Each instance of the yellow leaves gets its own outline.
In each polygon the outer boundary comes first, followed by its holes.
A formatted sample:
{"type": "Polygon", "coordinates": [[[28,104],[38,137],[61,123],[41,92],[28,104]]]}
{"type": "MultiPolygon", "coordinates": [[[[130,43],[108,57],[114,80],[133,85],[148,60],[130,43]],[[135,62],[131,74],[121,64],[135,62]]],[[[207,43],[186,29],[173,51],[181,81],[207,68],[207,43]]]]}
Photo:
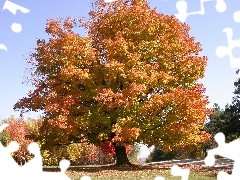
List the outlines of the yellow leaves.
{"type": "Polygon", "coordinates": [[[141,138],[146,142],[155,143],[160,140],[168,145],[183,144],[184,140],[193,140],[198,130],[191,127],[203,122],[211,111],[205,107],[208,103],[207,98],[203,94],[205,89],[195,81],[203,76],[207,61],[206,57],[197,56],[201,50],[199,43],[194,42],[194,38],[189,35],[189,27],[181,23],[175,17],[158,14],[156,10],[151,9],[145,0],[131,0],[131,5],[126,5],[124,0],[106,5],[102,0],[95,0],[95,9],[90,12],[90,22],[80,22],[82,27],[86,27],[88,36],[83,37],[73,31],[76,22],[68,18],[64,21],[47,20],[46,32],[51,35],[49,41],[38,40],[36,52],[30,56],[29,62],[32,66],[33,81],[36,86],[36,90],[29,94],[28,98],[22,98],[16,107],[20,109],[44,110],[52,126],[69,131],[73,130],[77,132],[81,129],[92,131],[85,134],[92,140],[112,139],[112,133],[116,134],[112,141],[124,143],[132,142],[141,138]]]}
{"type": "Polygon", "coordinates": [[[99,134],[97,139],[99,139],[101,141],[108,140],[108,134],[104,133],[101,133],[99,134]]]}
{"type": "Polygon", "coordinates": [[[69,158],[73,161],[74,161],[80,158],[83,150],[83,146],[82,148],[83,145],[79,143],[75,143],[73,144],[69,144],[71,145],[67,146],[67,151],[70,157],[69,158]]]}
{"type": "Polygon", "coordinates": [[[90,74],[89,73],[89,69],[79,69],[75,67],[72,65],[69,66],[65,68],[62,68],[60,71],[60,73],[62,77],[62,78],[66,78],[67,80],[72,78],[73,77],[77,78],[76,77],[78,78],[76,79],[84,80],[89,79],[90,74]]]}
{"type": "Polygon", "coordinates": [[[110,59],[112,60],[108,60],[110,61],[106,63],[105,62],[103,66],[107,69],[105,69],[106,71],[106,77],[110,78],[108,79],[113,79],[113,78],[115,79],[118,73],[125,73],[124,70],[124,64],[119,62],[116,60],[110,59]]]}
{"type": "Polygon", "coordinates": [[[108,59],[116,59],[121,62],[124,62],[124,58],[127,56],[129,47],[131,44],[132,43],[128,42],[125,40],[120,32],[117,32],[113,40],[109,38],[110,39],[104,39],[103,44],[104,42],[104,45],[107,50],[107,55],[108,59]]]}
{"type": "Polygon", "coordinates": [[[112,140],[113,142],[124,143],[133,143],[140,135],[141,129],[139,128],[132,127],[132,128],[127,126],[126,124],[122,126],[118,125],[120,124],[114,124],[112,128],[112,132],[116,133],[115,134],[115,136],[112,140]]]}
{"type": "MultiPolygon", "coordinates": [[[[183,88],[185,87],[180,86],[175,89],[172,89],[170,92],[162,94],[152,94],[151,99],[146,103],[142,107],[142,113],[148,117],[145,122],[145,124],[148,128],[153,130],[155,138],[162,138],[164,145],[169,143],[172,147],[171,143],[182,145],[181,141],[187,143],[185,144],[190,144],[194,141],[202,142],[208,138],[208,134],[198,132],[201,128],[198,124],[202,125],[204,122],[207,114],[211,113],[211,110],[206,108],[207,100],[202,94],[204,90],[201,84],[197,84],[187,89],[183,88]],[[161,119],[156,117],[156,114],[161,115],[165,121],[162,121],[162,124],[160,123],[161,119]]],[[[150,136],[150,131],[148,133],[150,136]]],[[[158,143],[157,141],[153,143],[158,143]]]]}
{"type": "Polygon", "coordinates": [[[122,93],[115,93],[110,89],[103,89],[102,92],[98,93],[99,94],[95,97],[93,98],[97,101],[106,106],[108,110],[115,109],[113,108],[121,107],[127,104],[127,102],[122,93]]]}
{"type": "Polygon", "coordinates": [[[58,36],[62,33],[62,29],[61,26],[57,21],[48,19],[46,24],[46,28],[45,30],[47,33],[52,35],[53,37],[58,36]]]}
{"type": "MultiPolygon", "coordinates": [[[[139,70],[135,68],[132,68],[132,70],[130,70],[131,76],[129,76],[129,80],[132,82],[138,82],[142,83],[146,80],[147,74],[144,70],[139,70]]],[[[140,66],[139,68],[141,68],[140,66]]]]}
{"type": "Polygon", "coordinates": [[[49,104],[48,104],[45,106],[46,110],[45,108],[46,112],[51,112],[55,111],[58,112],[59,110],[59,104],[57,103],[51,104],[53,103],[49,104]]]}
{"type": "Polygon", "coordinates": [[[122,92],[125,94],[132,97],[136,96],[145,92],[146,92],[147,88],[145,84],[139,84],[134,82],[130,84],[128,89],[122,92]]]}
{"type": "Polygon", "coordinates": [[[54,37],[58,37],[62,35],[64,33],[73,33],[72,28],[73,30],[73,28],[76,24],[76,20],[75,20],[71,18],[66,18],[62,23],[62,18],[60,17],[59,16],[58,20],[48,19],[47,20],[45,32],[52,35],[54,37]]]}
{"type": "MultiPolygon", "coordinates": [[[[49,120],[50,125],[56,128],[58,128],[58,130],[64,129],[64,132],[70,133],[71,132],[76,128],[72,125],[71,126],[70,120],[73,120],[69,118],[67,114],[67,112],[65,112],[66,114],[65,116],[63,112],[63,115],[59,114],[61,115],[56,116],[56,117],[49,120]]],[[[66,137],[65,137],[66,139],[68,138],[66,137]]]]}

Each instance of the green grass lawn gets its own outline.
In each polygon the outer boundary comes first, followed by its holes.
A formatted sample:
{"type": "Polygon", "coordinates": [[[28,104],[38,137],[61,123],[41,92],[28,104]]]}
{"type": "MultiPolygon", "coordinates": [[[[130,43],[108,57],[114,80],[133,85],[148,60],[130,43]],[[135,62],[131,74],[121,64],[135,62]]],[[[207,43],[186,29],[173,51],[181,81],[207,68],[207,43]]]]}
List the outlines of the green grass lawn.
{"type": "MultiPolygon", "coordinates": [[[[160,176],[164,177],[165,179],[166,180],[181,180],[181,176],[172,176],[170,172],[170,166],[166,167],[162,166],[163,167],[155,166],[139,166],[127,167],[105,166],[78,166],[76,167],[69,167],[66,173],[71,179],[75,180],[79,180],[83,175],[87,175],[91,177],[92,180],[123,180],[127,179],[136,180],[154,180],[155,177],[160,176]]],[[[210,170],[206,169],[208,170],[201,170],[197,172],[193,170],[190,171],[189,180],[217,180],[216,171],[215,174],[210,170]]],[[[59,171],[59,169],[53,168],[49,168],[43,170],[47,171],[59,171]]]]}
{"type": "MultiPolygon", "coordinates": [[[[181,176],[177,177],[172,176],[168,170],[157,171],[155,170],[143,170],[139,171],[134,171],[136,172],[128,171],[105,171],[94,173],[86,173],[86,175],[89,175],[92,179],[93,180],[123,180],[127,179],[136,180],[154,180],[154,178],[158,176],[162,176],[167,180],[181,180],[181,176]]],[[[191,172],[189,178],[189,180],[216,180],[217,178],[210,173],[208,172],[203,173],[203,172],[198,173],[196,172],[191,172]]],[[[81,176],[70,176],[70,178],[75,180],[79,180],[81,176]]]]}

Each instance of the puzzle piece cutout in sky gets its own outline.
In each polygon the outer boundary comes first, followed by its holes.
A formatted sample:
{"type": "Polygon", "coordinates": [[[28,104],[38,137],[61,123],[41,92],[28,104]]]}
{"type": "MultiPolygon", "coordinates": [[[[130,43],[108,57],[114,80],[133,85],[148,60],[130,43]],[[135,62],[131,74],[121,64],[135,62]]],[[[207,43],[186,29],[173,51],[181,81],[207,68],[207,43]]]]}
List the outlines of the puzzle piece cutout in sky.
{"type": "Polygon", "coordinates": [[[234,11],[233,18],[236,23],[240,23],[240,11],[236,11],[235,13],[234,11]]]}
{"type": "MultiPolygon", "coordinates": [[[[2,10],[6,10],[6,9],[12,13],[12,14],[16,15],[17,10],[21,11],[21,12],[26,14],[26,13],[30,12],[30,10],[21,6],[11,2],[12,1],[6,0],[4,5],[2,9],[2,10]]],[[[18,33],[22,31],[22,27],[21,24],[17,23],[12,23],[12,24],[11,28],[13,32],[18,33]]]]}
{"type": "MultiPolygon", "coordinates": [[[[26,14],[26,13],[30,12],[30,10],[21,6],[11,2],[12,1],[6,0],[2,9],[3,10],[7,10],[11,12],[12,14],[16,15],[17,11],[17,10],[21,11],[21,12],[26,14]]],[[[11,28],[13,32],[18,33],[22,31],[22,25],[19,23],[14,22],[13,24],[12,22],[11,28]]],[[[7,51],[7,49],[6,45],[2,44],[0,44],[0,51],[1,49],[7,51]]]]}
{"type": "Polygon", "coordinates": [[[30,10],[21,6],[11,2],[8,0],[6,0],[4,6],[3,5],[3,10],[7,9],[8,10],[13,14],[16,15],[17,10],[21,11],[22,13],[26,13],[30,12],[30,10]]]}
{"type": "Polygon", "coordinates": [[[222,133],[217,133],[214,138],[217,143],[218,143],[218,147],[207,151],[207,155],[205,159],[204,160],[205,164],[209,166],[213,166],[215,163],[215,155],[219,155],[226,158],[230,159],[234,161],[234,165],[232,170],[232,174],[231,175],[225,172],[221,171],[218,173],[217,178],[219,180],[235,180],[239,179],[240,175],[240,155],[239,151],[240,147],[240,138],[237,139],[229,143],[225,143],[225,135],[222,133]]]}
{"type": "MultiPolygon", "coordinates": [[[[200,10],[198,11],[191,12],[187,12],[188,5],[186,1],[184,0],[180,0],[176,2],[176,8],[178,12],[179,13],[174,15],[183,23],[185,22],[187,17],[190,15],[197,15],[195,14],[203,15],[205,14],[204,3],[210,1],[214,1],[212,0],[200,0],[200,10]]],[[[227,8],[226,4],[224,0],[216,0],[216,4],[215,9],[220,13],[224,12],[227,8]]]]}
{"type": "MultiPolygon", "coordinates": [[[[228,47],[222,46],[217,47],[216,50],[216,55],[221,58],[228,55],[229,56],[230,64],[231,68],[236,68],[240,69],[240,58],[236,58],[234,57],[232,52],[233,48],[239,47],[240,49],[240,39],[234,40],[232,39],[233,35],[233,31],[232,28],[228,28],[230,27],[223,29],[222,33],[223,32],[225,32],[227,37],[228,45],[228,47]]],[[[237,74],[240,76],[240,73],[237,74]]]]}

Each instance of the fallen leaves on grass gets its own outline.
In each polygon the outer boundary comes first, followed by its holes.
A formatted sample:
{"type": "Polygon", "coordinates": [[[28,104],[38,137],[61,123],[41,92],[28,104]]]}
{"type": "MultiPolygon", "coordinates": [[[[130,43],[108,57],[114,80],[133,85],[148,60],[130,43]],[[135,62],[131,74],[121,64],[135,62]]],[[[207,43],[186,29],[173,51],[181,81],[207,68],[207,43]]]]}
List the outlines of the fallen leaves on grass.
{"type": "MultiPolygon", "coordinates": [[[[157,176],[170,176],[170,171],[171,167],[175,164],[166,164],[164,165],[160,164],[162,165],[139,165],[121,166],[121,167],[113,165],[109,165],[98,167],[72,167],[68,168],[67,172],[66,173],[69,177],[78,179],[83,176],[86,175],[90,176],[93,179],[112,179],[114,176],[114,179],[153,179],[157,176]]],[[[205,166],[193,164],[176,164],[180,167],[184,169],[190,169],[190,174],[193,172],[204,173],[208,173],[212,175],[210,176],[217,177],[218,171],[223,171],[228,173],[231,174],[232,170],[231,168],[219,167],[215,167],[205,166]]],[[[51,168],[46,169],[45,167],[44,171],[58,171],[58,168],[51,168]]]]}
{"type": "Polygon", "coordinates": [[[180,167],[184,169],[190,169],[190,171],[201,172],[211,172],[211,174],[216,175],[217,175],[219,171],[223,171],[228,173],[230,174],[232,173],[232,169],[231,168],[221,167],[213,167],[215,166],[211,167],[210,166],[194,165],[190,164],[186,164],[184,165],[177,165],[180,167]]]}

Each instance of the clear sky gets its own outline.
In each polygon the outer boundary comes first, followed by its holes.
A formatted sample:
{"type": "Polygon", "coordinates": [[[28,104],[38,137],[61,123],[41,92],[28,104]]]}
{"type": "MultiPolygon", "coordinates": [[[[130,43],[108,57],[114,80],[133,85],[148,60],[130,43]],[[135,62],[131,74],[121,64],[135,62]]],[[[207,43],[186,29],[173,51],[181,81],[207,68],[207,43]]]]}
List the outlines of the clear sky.
{"type": "MultiPolygon", "coordinates": [[[[30,10],[27,14],[19,11],[15,14],[6,9],[2,9],[6,1],[0,0],[0,30],[0,44],[4,44],[7,48],[7,51],[0,49],[0,80],[1,84],[0,93],[0,119],[8,118],[12,115],[18,117],[20,112],[14,112],[13,105],[21,98],[27,95],[28,91],[34,88],[22,83],[27,64],[25,60],[29,54],[36,46],[36,39],[47,39],[48,37],[45,31],[45,25],[48,18],[56,19],[58,16],[65,17],[87,17],[91,6],[91,0],[33,0],[10,0],[14,3],[30,10]],[[22,26],[22,31],[18,33],[13,32],[11,28],[12,23],[20,23],[22,26]]],[[[201,43],[203,50],[201,55],[206,55],[209,59],[204,78],[200,80],[204,85],[206,89],[206,94],[209,98],[210,102],[209,107],[212,107],[213,103],[218,103],[223,108],[227,103],[231,103],[232,93],[234,89],[233,83],[238,77],[236,73],[237,68],[231,68],[228,55],[220,59],[216,54],[215,51],[218,46],[228,46],[227,35],[221,31],[227,27],[231,27],[233,31],[233,40],[240,39],[240,23],[236,23],[233,19],[233,13],[240,10],[240,1],[225,0],[227,10],[221,13],[214,9],[218,0],[205,0],[204,5],[204,15],[189,15],[186,19],[185,23],[191,27],[190,34],[195,37],[197,41],[201,43]]],[[[180,0],[148,0],[152,8],[157,7],[159,13],[171,15],[178,13],[175,3],[180,0]]],[[[201,8],[200,0],[185,0],[188,4],[187,12],[198,12],[201,8]]],[[[233,49],[233,56],[240,59],[240,47],[233,49]]],[[[39,114],[33,113],[23,115],[29,117],[36,118],[39,114]]],[[[79,32],[84,33],[81,29],[79,32]]]]}

